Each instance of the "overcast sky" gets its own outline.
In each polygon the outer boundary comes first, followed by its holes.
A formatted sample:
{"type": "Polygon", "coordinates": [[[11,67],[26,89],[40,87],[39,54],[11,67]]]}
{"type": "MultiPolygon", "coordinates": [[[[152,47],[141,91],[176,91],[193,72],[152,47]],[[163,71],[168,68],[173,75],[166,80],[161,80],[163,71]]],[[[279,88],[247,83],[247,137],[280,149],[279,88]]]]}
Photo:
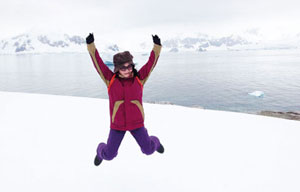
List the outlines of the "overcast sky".
{"type": "Polygon", "coordinates": [[[247,29],[256,28],[270,32],[276,32],[281,31],[293,33],[300,33],[300,3],[296,0],[208,0],[185,0],[181,1],[167,0],[107,0],[105,1],[99,0],[0,0],[0,20],[1,26],[0,35],[0,39],[8,37],[32,30],[56,32],[63,32],[74,34],[84,35],[91,31],[98,35],[109,36],[115,36],[130,35],[130,37],[148,35],[154,33],[160,34],[164,36],[172,36],[181,32],[188,33],[198,32],[215,34],[242,31],[247,29]]]}

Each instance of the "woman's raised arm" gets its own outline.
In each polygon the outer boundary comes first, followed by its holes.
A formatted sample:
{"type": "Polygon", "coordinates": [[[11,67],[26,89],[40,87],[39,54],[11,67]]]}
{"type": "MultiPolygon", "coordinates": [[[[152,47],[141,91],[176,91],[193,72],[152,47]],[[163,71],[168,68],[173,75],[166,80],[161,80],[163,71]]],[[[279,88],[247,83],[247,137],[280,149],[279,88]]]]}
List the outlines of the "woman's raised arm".
{"type": "Polygon", "coordinates": [[[94,37],[92,33],[91,32],[87,38],[86,37],[87,48],[92,59],[94,66],[102,79],[108,88],[109,84],[109,83],[113,75],[113,72],[105,65],[98,52],[95,46],[94,41],[94,37]]]}
{"type": "Polygon", "coordinates": [[[152,34],[154,45],[154,46],[150,54],[150,56],[147,63],[138,71],[139,77],[142,84],[144,85],[147,80],[149,77],[154,68],[155,67],[159,57],[162,45],[161,47],[161,44],[160,39],[157,35],[153,36],[152,34]]]}

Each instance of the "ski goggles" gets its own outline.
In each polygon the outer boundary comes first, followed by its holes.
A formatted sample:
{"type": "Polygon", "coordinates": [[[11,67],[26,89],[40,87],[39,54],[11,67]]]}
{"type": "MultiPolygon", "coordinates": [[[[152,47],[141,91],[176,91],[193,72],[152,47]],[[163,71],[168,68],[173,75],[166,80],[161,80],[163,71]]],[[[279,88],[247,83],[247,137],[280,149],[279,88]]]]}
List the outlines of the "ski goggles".
{"type": "Polygon", "coordinates": [[[133,64],[129,64],[131,65],[119,67],[121,68],[118,70],[123,71],[129,70],[130,72],[132,70],[134,65],[133,64]]]}

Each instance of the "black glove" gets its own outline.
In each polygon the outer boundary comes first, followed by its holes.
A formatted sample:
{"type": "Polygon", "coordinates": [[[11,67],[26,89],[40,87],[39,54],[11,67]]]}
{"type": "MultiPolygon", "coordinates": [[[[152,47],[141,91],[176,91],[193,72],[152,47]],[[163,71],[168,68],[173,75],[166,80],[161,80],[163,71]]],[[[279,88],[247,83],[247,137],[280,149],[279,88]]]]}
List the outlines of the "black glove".
{"type": "Polygon", "coordinates": [[[94,38],[93,33],[89,33],[89,35],[86,39],[86,43],[89,44],[93,43],[94,42],[94,38]]]}
{"type": "Polygon", "coordinates": [[[154,43],[161,46],[161,42],[159,37],[157,35],[153,36],[152,34],[153,41],[154,43]]]}

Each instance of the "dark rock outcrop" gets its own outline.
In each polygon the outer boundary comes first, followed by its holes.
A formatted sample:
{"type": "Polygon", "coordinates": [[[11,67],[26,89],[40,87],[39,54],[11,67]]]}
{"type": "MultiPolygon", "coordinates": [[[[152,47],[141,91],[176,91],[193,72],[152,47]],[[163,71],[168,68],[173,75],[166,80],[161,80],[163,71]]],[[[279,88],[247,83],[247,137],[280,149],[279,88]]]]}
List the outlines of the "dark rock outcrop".
{"type": "Polygon", "coordinates": [[[284,112],[268,111],[262,111],[257,114],[261,115],[275,117],[287,119],[294,120],[300,120],[300,112],[284,112]]]}

